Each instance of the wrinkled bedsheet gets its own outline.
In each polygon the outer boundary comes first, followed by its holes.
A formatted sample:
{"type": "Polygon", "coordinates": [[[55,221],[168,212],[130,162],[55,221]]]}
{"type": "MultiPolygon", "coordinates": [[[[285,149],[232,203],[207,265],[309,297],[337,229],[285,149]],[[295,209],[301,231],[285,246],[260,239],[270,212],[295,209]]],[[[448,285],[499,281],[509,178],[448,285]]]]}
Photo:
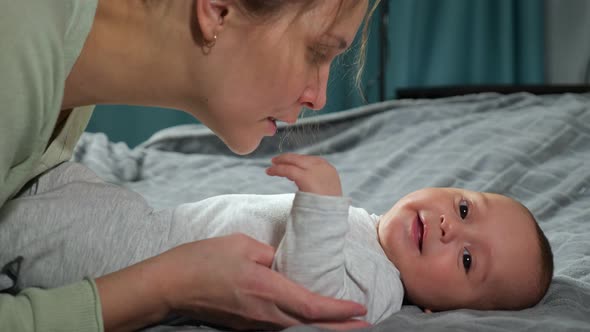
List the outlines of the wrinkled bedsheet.
{"type": "MultiPolygon", "coordinates": [[[[422,313],[417,307],[407,306],[385,321],[365,330],[376,331],[525,331],[590,331],[590,95],[571,94],[539,96],[524,93],[508,95],[487,93],[434,100],[399,100],[370,105],[342,112],[305,118],[297,126],[281,127],[275,137],[265,139],[258,150],[249,156],[234,156],[208,129],[198,125],[179,126],[163,130],[138,147],[130,150],[125,144],[109,142],[103,134],[85,134],[76,149],[74,159],[87,165],[107,181],[121,185],[140,193],[155,207],[170,207],[220,194],[239,193],[271,194],[293,192],[297,189],[288,180],[266,176],[264,170],[272,156],[289,151],[320,155],[332,162],[340,172],[345,194],[351,197],[354,205],[376,213],[385,212],[397,200],[409,192],[428,186],[453,186],[505,194],[518,199],[531,209],[548,236],[555,254],[555,278],[546,297],[536,307],[518,312],[460,310],[431,314],[422,313]]],[[[205,327],[160,325],[151,329],[158,331],[199,330],[205,327]]],[[[318,331],[309,325],[289,329],[293,331],[318,331]]]]}

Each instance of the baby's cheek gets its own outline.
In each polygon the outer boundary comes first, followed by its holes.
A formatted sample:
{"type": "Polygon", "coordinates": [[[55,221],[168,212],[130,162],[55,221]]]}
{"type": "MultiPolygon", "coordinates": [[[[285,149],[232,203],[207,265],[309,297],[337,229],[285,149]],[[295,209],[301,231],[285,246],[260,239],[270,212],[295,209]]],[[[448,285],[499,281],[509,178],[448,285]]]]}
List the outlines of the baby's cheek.
{"type": "Polygon", "coordinates": [[[441,256],[429,261],[424,264],[420,264],[421,283],[425,284],[420,286],[424,287],[428,286],[430,292],[440,294],[445,294],[449,292],[453,292],[454,288],[457,286],[455,280],[456,280],[457,266],[444,257],[441,256]]]}

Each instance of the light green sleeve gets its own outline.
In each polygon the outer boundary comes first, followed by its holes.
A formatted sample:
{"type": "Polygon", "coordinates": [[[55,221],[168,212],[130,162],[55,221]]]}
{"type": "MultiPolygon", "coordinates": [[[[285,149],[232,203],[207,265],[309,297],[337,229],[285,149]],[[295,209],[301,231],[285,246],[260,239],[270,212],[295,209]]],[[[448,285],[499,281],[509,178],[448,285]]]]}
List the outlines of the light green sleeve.
{"type": "Polygon", "coordinates": [[[60,288],[45,290],[33,288],[26,289],[16,296],[0,294],[0,331],[42,331],[79,332],[104,331],[99,296],[94,281],[86,280],[78,283],[60,288]]]}
{"type": "Polygon", "coordinates": [[[31,178],[69,158],[72,149],[90,117],[91,110],[80,112],[75,110],[57,140],[48,148],[56,122],[61,109],[66,80],[84,45],[92,26],[97,6],[97,0],[0,0],[0,207],[17,193],[31,178]]]}

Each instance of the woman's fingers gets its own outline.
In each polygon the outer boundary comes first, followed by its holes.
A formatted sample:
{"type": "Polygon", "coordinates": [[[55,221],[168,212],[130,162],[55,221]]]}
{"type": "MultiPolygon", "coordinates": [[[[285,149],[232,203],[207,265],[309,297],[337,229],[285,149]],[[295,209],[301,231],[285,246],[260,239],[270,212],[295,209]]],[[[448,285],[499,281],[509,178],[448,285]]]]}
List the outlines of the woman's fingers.
{"type": "Polygon", "coordinates": [[[340,300],[316,294],[293,282],[277,272],[273,271],[269,271],[268,278],[266,284],[270,289],[268,290],[277,306],[286,313],[298,319],[309,322],[331,322],[346,321],[366,314],[365,307],[352,301],[340,300]]]}
{"type": "Polygon", "coordinates": [[[348,329],[367,326],[365,322],[351,319],[366,314],[365,307],[352,301],[340,300],[316,294],[290,280],[283,275],[270,269],[274,256],[274,249],[270,246],[261,243],[251,247],[255,252],[252,257],[259,257],[255,261],[259,264],[259,268],[254,271],[253,283],[249,285],[249,290],[258,295],[261,300],[256,307],[266,312],[260,316],[269,318],[269,323],[286,327],[301,324],[305,322],[320,322],[328,327],[348,329]]]}
{"type": "Polygon", "coordinates": [[[198,319],[214,325],[227,326],[237,329],[264,329],[316,323],[329,324],[334,327],[356,326],[361,323],[348,321],[365,313],[364,307],[354,302],[338,300],[318,295],[295,283],[279,273],[270,269],[274,256],[274,248],[242,234],[232,235],[184,244],[145,262],[142,266],[150,262],[145,272],[139,272],[153,280],[148,285],[159,285],[154,292],[154,297],[175,312],[191,312],[198,319]]]}
{"type": "Polygon", "coordinates": [[[263,266],[267,267],[271,267],[273,262],[275,253],[275,249],[271,246],[267,244],[251,239],[252,240],[251,244],[255,250],[250,250],[250,258],[255,262],[263,266]]]}

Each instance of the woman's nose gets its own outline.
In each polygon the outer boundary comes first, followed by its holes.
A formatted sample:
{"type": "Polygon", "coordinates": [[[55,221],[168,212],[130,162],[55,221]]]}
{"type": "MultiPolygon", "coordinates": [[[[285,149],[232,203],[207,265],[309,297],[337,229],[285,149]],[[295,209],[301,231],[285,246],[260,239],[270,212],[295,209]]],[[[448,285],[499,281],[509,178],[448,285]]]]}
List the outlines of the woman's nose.
{"type": "Polygon", "coordinates": [[[307,108],[314,110],[320,110],[325,107],[327,100],[327,84],[329,76],[330,65],[325,65],[318,69],[317,74],[311,79],[309,83],[304,90],[301,96],[299,101],[301,105],[307,108]]]}

